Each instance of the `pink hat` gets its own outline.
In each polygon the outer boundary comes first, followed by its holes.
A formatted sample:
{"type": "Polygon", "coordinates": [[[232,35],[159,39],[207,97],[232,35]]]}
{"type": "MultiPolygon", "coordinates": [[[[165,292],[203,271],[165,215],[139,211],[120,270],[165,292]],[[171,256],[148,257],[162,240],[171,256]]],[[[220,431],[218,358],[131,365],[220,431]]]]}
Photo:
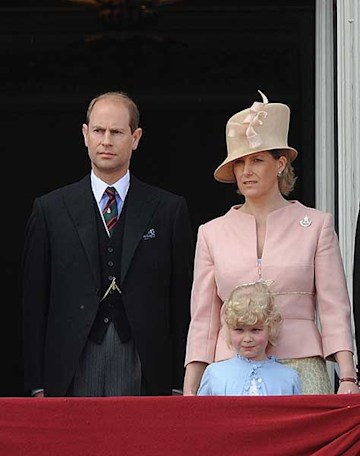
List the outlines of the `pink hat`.
{"type": "Polygon", "coordinates": [[[262,102],[254,102],[251,107],[235,114],[228,121],[226,127],[226,137],[228,156],[217,168],[214,173],[214,176],[217,181],[227,183],[234,183],[236,180],[233,171],[233,161],[239,158],[258,152],[279,149],[285,151],[290,163],[296,158],[298,153],[296,149],[288,146],[287,139],[289,127],[290,114],[290,110],[287,105],[279,103],[268,103],[267,97],[259,90],[263,100],[262,102]]]}

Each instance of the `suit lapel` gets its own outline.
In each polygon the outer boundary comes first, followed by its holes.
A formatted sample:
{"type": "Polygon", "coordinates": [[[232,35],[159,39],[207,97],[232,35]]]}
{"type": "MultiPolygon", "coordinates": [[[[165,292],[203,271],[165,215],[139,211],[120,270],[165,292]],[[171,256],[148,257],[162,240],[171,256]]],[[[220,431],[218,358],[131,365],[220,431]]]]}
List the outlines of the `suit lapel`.
{"type": "Polygon", "coordinates": [[[90,176],[88,175],[72,187],[70,191],[65,194],[64,198],[66,206],[73,221],[84,249],[85,253],[86,253],[96,286],[100,284],[99,256],[98,245],[98,238],[96,216],[94,209],[94,199],[91,187],[90,176]]]}
{"type": "Polygon", "coordinates": [[[123,241],[121,267],[121,283],[122,283],[128,270],[130,264],[135,251],[144,233],[148,226],[149,221],[159,203],[159,198],[152,192],[150,187],[131,175],[130,186],[127,197],[127,203],[126,216],[123,241]]]}
{"type": "MultiPolygon", "coordinates": [[[[98,238],[96,216],[94,209],[94,199],[91,187],[90,179],[89,175],[71,187],[70,191],[66,193],[64,197],[65,203],[86,253],[96,286],[100,283],[99,257],[98,246],[98,238]]],[[[151,187],[141,182],[135,177],[131,175],[130,187],[127,196],[127,203],[126,216],[123,241],[121,265],[121,283],[122,283],[128,270],[135,251],[145,232],[148,226],[149,221],[159,203],[159,198],[151,191],[151,187]]]]}

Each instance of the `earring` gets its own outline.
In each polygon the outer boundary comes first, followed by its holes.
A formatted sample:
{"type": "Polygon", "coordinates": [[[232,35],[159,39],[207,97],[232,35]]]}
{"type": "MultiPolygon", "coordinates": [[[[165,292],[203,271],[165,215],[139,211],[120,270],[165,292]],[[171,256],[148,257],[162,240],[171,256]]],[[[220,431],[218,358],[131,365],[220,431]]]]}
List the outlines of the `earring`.
{"type": "Polygon", "coordinates": [[[279,171],[277,174],[278,177],[281,177],[282,175],[282,171],[279,171]]]}

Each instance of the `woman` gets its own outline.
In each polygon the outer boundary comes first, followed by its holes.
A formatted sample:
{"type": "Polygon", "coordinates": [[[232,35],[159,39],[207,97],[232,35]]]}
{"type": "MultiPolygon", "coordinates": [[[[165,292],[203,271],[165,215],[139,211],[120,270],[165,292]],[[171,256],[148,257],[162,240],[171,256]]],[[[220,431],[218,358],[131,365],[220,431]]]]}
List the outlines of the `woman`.
{"type": "Polygon", "coordinates": [[[339,393],[359,393],[353,357],[353,342],[350,315],[350,305],[338,240],[330,214],[304,206],[298,201],[284,198],[292,191],[296,179],[291,163],[297,156],[297,151],[287,144],[290,114],[289,106],[279,103],[270,103],[260,91],[263,100],[229,118],[226,129],[228,156],[215,171],[214,176],[219,182],[236,183],[239,191],[245,198],[244,204],[234,205],[226,214],[200,226],[198,231],[191,305],[192,318],[189,328],[185,364],[184,395],[196,395],[204,369],[212,362],[230,358],[233,354],[227,345],[224,337],[220,315],[223,302],[229,297],[231,290],[239,284],[259,280],[272,280],[277,304],[284,320],[277,346],[270,349],[269,355],[274,355],[283,363],[299,371],[303,394],[329,394],[333,391],[324,360],[337,361],[340,372],[339,393]],[[322,329],[318,329],[317,316],[322,329]]]}

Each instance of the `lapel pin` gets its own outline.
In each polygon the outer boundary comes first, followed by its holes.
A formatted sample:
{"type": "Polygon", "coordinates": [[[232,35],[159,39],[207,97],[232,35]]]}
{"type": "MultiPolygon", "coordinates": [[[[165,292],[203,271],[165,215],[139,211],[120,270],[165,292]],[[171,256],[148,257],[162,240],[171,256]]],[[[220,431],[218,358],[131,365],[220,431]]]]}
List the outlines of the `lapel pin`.
{"type": "Polygon", "coordinates": [[[312,223],[312,222],[309,216],[306,215],[303,219],[299,222],[302,227],[309,227],[312,223]]]}

